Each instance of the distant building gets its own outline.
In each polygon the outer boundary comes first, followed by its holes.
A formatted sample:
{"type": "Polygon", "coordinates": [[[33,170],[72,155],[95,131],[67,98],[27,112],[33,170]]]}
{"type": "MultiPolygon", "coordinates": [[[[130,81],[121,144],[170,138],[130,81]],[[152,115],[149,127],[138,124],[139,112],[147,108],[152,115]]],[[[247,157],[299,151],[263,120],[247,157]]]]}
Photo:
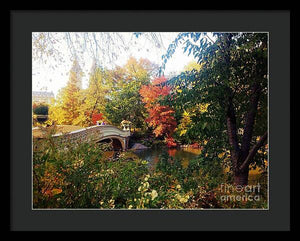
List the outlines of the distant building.
{"type": "Polygon", "coordinates": [[[43,103],[50,104],[53,99],[54,99],[54,95],[53,92],[39,91],[32,91],[32,102],[35,103],[43,103]]]}

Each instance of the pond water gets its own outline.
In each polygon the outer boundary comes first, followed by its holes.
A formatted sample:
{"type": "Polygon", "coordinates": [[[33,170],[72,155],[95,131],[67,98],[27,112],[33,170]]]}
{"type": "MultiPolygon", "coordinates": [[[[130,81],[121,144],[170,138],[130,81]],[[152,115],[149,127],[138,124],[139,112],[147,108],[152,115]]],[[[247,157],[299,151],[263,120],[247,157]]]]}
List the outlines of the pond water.
{"type": "Polygon", "coordinates": [[[197,148],[197,149],[189,147],[185,148],[173,148],[171,149],[162,147],[160,148],[151,148],[143,150],[136,150],[132,152],[135,154],[140,158],[144,160],[147,160],[151,166],[153,166],[158,162],[159,158],[159,156],[165,153],[168,153],[172,158],[181,160],[183,167],[187,167],[189,163],[189,159],[190,160],[194,158],[201,153],[201,149],[197,148]]]}
{"type": "MultiPolygon", "coordinates": [[[[175,159],[179,159],[184,167],[188,166],[190,160],[194,158],[201,153],[201,149],[197,148],[193,148],[189,147],[185,148],[172,148],[172,149],[165,147],[161,147],[159,148],[152,148],[141,150],[129,150],[126,152],[130,153],[130,156],[134,155],[135,156],[141,159],[146,160],[149,162],[149,166],[155,166],[155,165],[159,160],[159,156],[165,153],[167,153],[172,157],[175,159]]],[[[109,158],[113,158],[117,157],[120,153],[119,151],[108,151],[104,153],[105,157],[109,158]]]]}
{"type": "MultiPolygon", "coordinates": [[[[172,149],[165,147],[162,147],[158,148],[152,148],[141,150],[127,150],[128,154],[136,156],[140,158],[149,162],[149,168],[152,169],[159,160],[159,156],[163,154],[163,153],[167,153],[172,157],[175,159],[179,159],[181,161],[182,165],[184,168],[188,166],[190,160],[194,159],[196,157],[201,153],[201,149],[199,148],[194,148],[190,147],[184,148],[172,148],[172,149]]],[[[249,179],[257,178],[255,177],[263,171],[258,167],[254,168],[256,169],[251,169],[249,172],[249,179]]],[[[104,154],[106,157],[111,158],[118,156],[121,153],[118,151],[109,151],[104,154]]],[[[226,172],[228,171],[228,167],[225,171],[226,172]]]]}
{"type": "MultiPolygon", "coordinates": [[[[149,168],[151,169],[155,167],[155,165],[159,160],[159,156],[162,154],[167,152],[169,155],[175,159],[180,159],[181,163],[184,168],[188,167],[189,163],[189,161],[201,154],[201,149],[199,148],[192,148],[192,147],[171,149],[164,147],[160,147],[162,148],[151,148],[143,150],[136,150],[132,152],[140,158],[149,162],[149,168]]],[[[262,169],[258,167],[254,168],[256,169],[251,169],[249,172],[249,182],[257,179],[258,175],[262,173],[262,169]]],[[[227,172],[230,170],[226,167],[223,171],[227,172]]]]}

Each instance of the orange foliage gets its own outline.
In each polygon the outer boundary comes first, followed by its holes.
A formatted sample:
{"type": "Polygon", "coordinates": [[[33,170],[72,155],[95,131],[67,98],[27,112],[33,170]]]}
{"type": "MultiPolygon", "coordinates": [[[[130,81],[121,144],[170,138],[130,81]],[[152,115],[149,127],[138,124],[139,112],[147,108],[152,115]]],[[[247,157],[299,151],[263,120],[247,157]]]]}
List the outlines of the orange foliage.
{"type": "Polygon", "coordinates": [[[93,113],[92,118],[92,122],[95,126],[97,122],[98,121],[103,119],[103,114],[101,113],[93,113]]]}
{"type": "Polygon", "coordinates": [[[145,104],[146,108],[150,108],[156,103],[158,98],[161,97],[163,97],[169,95],[171,89],[169,86],[165,85],[163,86],[162,84],[166,82],[166,78],[165,77],[161,77],[154,80],[153,80],[152,84],[147,85],[143,85],[140,90],[140,93],[143,98],[144,99],[142,99],[145,104]]]}
{"type": "Polygon", "coordinates": [[[192,148],[199,148],[201,146],[197,143],[193,143],[193,144],[189,146],[192,148]]]}
{"type": "Polygon", "coordinates": [[[37,103],[33,103],[32,105],[32,109],[34,109],[39,105],[37,103]]]}
{"type": "Polygon", "coordinates": [[[173,137],[167,137],[166,140],[167,145],[169,148],[174,147],[178,146],[177,145],[177,144],[174,139],[173,137]]]}
{"type": "Polygon", "coordinates": [[[159,98],[165,97],[170,94],[171,88],[167,85],[163,85],[166,81],[166,77],[161,77],[155,79],[151,84],[142,86],[140,90],[140,94],[147,110],[150,116],[146,120],[150,126],[154,127],[154,133],[156,137],[166,135],[166,141],[168,146],[177,146],[172,137],[171,137],[177,125],[176,121],[173,115],[175,111],[171,107],[158,103],[159,98]]]}
{"type": "Polygon", "coordinates": [[[93,125],[96,125],[97,123],[97,121],[102,120],[104,120],[104,117],[102,113],[98,113],[98,111],[96,110],[92,111],[94,112],[86,111],[85,114],[86,118],[90,118],[91,116],[91,121],[93,125]]]}
{"type": "Polygon", "coordinates": [[[168,152],[169,156],[174,157],[175,157],[177,150],[178,149],[169,149],[168,152]]]}
{"type": "Polygon", "coordinates": [[[163,106],[159,104],[155,104],[152,108],[148,108],[149,116],[146,120],[149,124],[151,126],[155,128],[154,131],[153,131],[156,137],[160,136],[165,134],[165,135],[169,136],[173,133],[175,129],[177,124],[175,119],[173,115],[174,111],[169,107],[167,106],[163,106]]]}

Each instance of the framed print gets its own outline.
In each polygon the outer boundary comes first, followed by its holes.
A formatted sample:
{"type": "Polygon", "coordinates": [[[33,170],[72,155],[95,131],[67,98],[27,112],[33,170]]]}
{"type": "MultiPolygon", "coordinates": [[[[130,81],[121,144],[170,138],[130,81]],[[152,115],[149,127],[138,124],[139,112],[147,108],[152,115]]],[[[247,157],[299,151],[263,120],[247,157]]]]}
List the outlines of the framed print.
{"type": "Polygon", "coordinates": [[[11,224],[12,230],[78,230],[86,231],[123,230],[188,230],[192,231],[289,230],[289,215],[290,195],[289,108],[277,108],[281,106],[289,106],[289,36],[289,12],[221,11],[84,11],[80,12],[64,11],[12,11],[12,45],[11,54],[13,62],[11,79],[13,96],[12,123],[13,154],[11,159],[12,177],[11,224]],[[19,124],[17,116],[22,116],[22,125],[19,124]],[[212,19],[209,23],[201,20],[212,19]]]}

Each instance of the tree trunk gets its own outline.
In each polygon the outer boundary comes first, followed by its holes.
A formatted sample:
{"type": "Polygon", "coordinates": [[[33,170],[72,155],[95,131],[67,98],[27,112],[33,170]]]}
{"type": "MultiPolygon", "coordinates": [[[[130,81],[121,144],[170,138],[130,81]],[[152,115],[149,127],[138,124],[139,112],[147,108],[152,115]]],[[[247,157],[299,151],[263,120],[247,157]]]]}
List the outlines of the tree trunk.
{"type": "Polygon", "coordinates": [[[249,168],[249,166],[242,171],[238,171],[234,173],[234,184],[237,185],[245,186],[248,185],[249,168]]]}

